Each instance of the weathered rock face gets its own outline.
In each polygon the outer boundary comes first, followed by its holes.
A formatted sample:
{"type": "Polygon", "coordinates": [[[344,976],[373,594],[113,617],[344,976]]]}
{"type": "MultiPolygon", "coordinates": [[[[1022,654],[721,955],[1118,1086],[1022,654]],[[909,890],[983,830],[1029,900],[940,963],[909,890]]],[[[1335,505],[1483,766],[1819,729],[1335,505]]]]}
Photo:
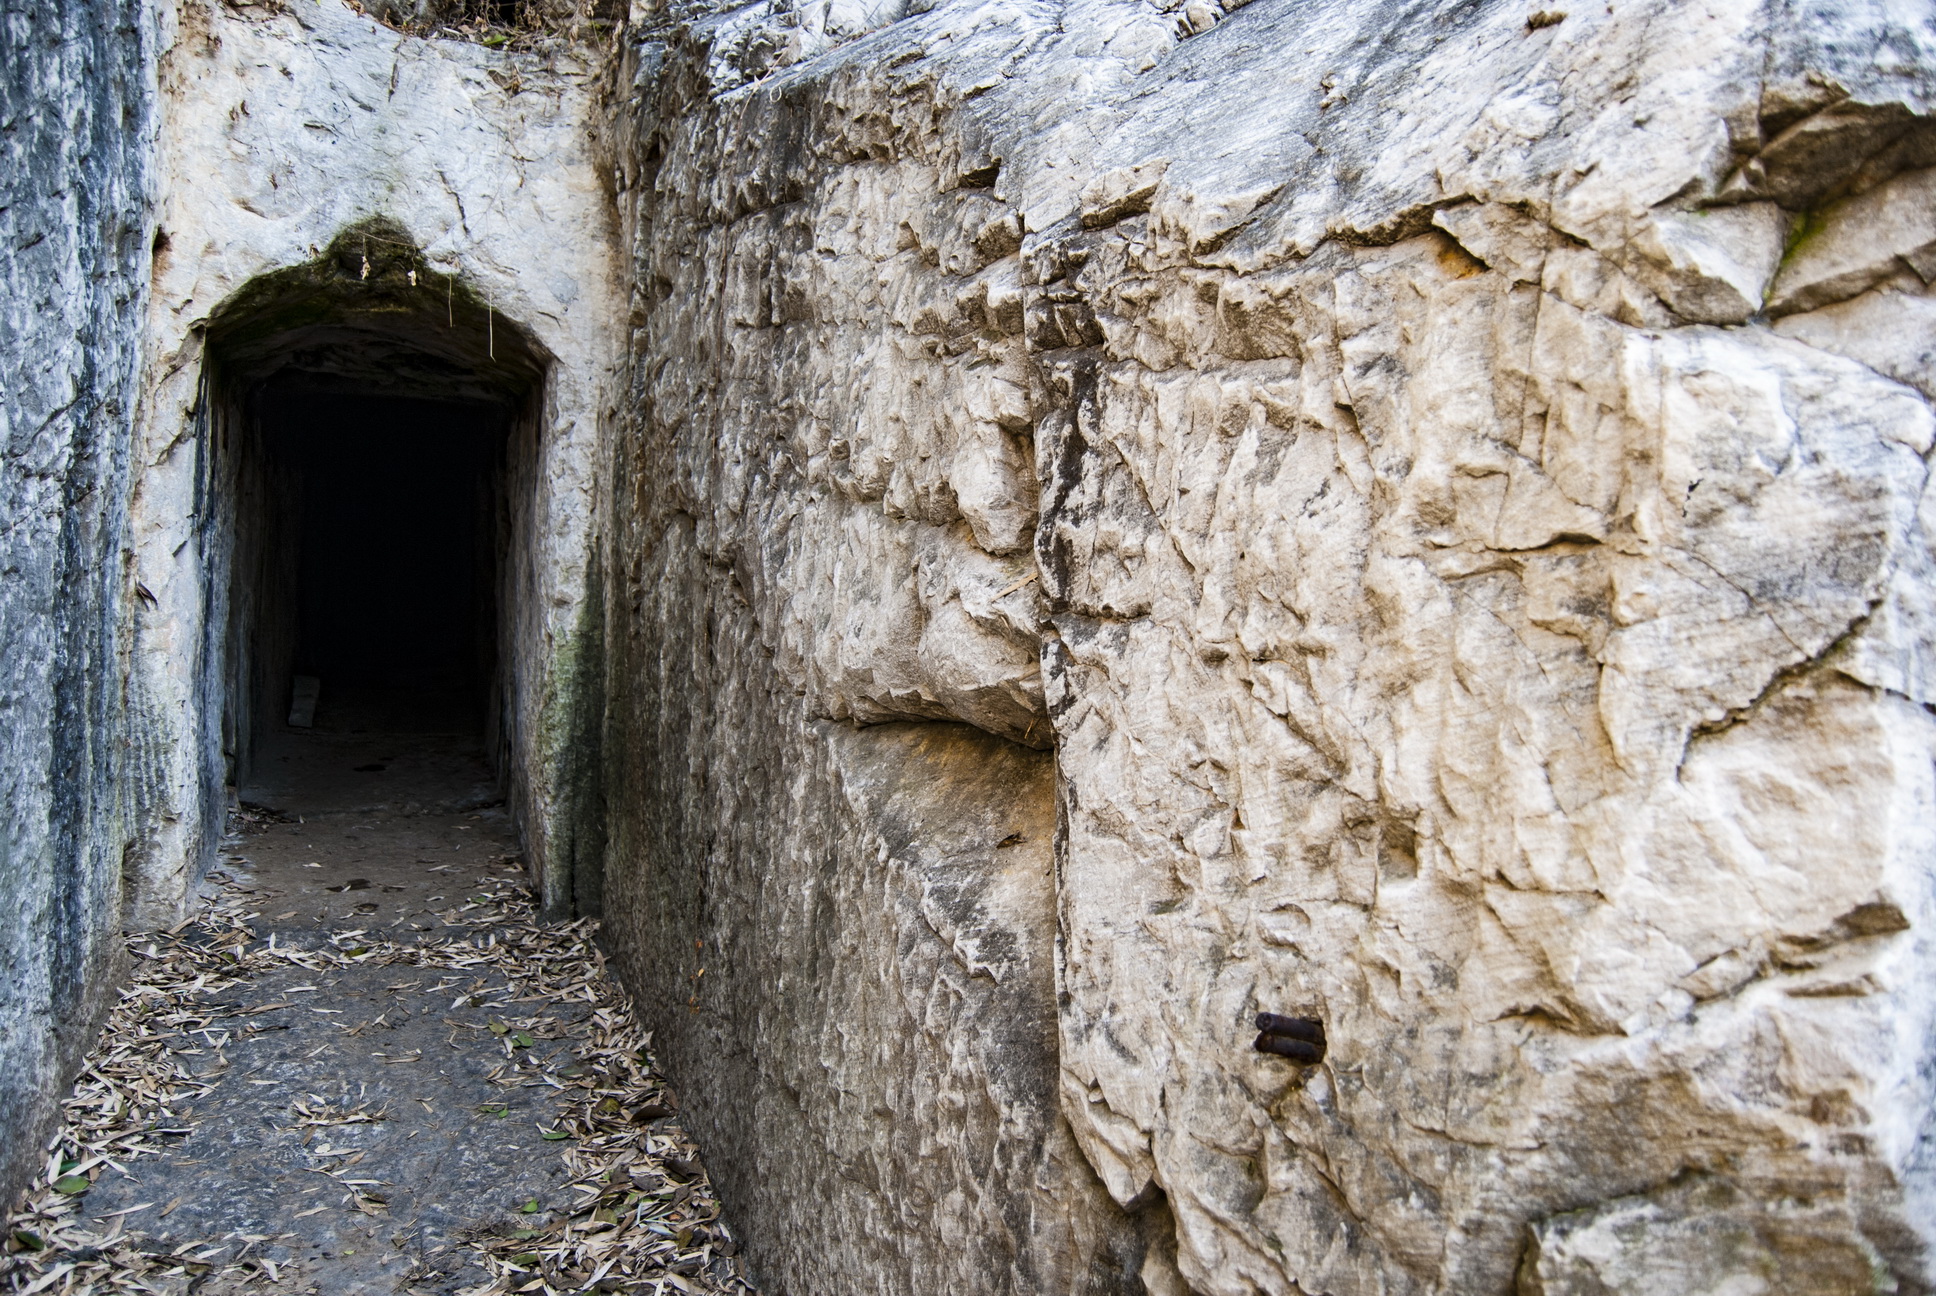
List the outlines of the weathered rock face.
{"type": "Polygon", "coordinates": [[[10,2],[0,6],[0,422],[0,894],[8,899],[0,934],[0,1197],[9,1198],[35,1166],[58,1092],[99,1022],[120,919],[119,864],[128,819],[121,734],[127,510],[139,318],[145,290],[153,85],[151,34],[141,5],[110,0],[52,6],[10,2]]]}
{"type": "Polygon", "coordinates": [[[946,5],[909,17],[762,6],[634,38],[613,149],[635,274],[632,396],[615,456],[608,556],[610,935],[639,989],[672,996],[659,1030],[774,1290],[1279,1292],[1928,1291],[1936,1005],[1930,454],[1935,28],[1886,6],[1638,3],[1531,15],[1524,5],[1258,1],[1238,10],[1097,3],[946,5]],[[1321,1016],[1331,1052],[1308,1072],[1249,1050],[1258,1010],[1321,1016]],[[1009,886],[1049,780],[1054,751],[1054,888],[1009,886]],[[981,949],[1047,950],[1056,980],[996,972],[981,949]],[[1174,1268],[1143,1214],[1161,1199],[1175,1219],[1174,1268]],[[1064,1122],[1115,1206],[1060,1153],[1064,1122]],[[987,1160],[958,1156],[980,1128],[1004,1131],[987,1160]],[[1025,1028],[999,1039],[979,1026],[992,1004],[1025,1028]],[[1061,1115],[1038,1104],[1053,1069],[1061,1115]]]}

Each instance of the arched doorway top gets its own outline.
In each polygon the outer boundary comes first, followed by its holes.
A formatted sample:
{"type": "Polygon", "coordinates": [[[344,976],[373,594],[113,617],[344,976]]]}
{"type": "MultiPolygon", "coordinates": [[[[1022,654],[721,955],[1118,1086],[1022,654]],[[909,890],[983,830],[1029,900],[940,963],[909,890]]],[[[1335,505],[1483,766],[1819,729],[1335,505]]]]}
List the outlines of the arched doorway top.
{"type": "Polygon", "coordinates": [[[431,263],[402,225],[375,217],[345,229],[313,260],[254,277],[217,308],[208,322],[207,343],[227,382],[244,390],[274,380],[362,394],[458,401],[517,402],[539,388],[553,357],[529,329],[499,313],[492,302],[462,278],[431,263]]]}

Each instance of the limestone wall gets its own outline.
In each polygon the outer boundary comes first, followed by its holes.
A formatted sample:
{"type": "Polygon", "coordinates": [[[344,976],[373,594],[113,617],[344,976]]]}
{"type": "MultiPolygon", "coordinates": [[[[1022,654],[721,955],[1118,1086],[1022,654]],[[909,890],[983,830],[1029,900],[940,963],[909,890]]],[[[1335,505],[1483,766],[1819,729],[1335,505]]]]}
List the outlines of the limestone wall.
{"type": "Polygon", "coordinates": [[[0,7],[0,895],[7,899],[0,925],[0,1200],[10,1200],[35,1168],[60,1087],[89,1043],[107,992],[120,916],[119,864],[131,809],[130,762],[121,733],[129,576],[124,564],[139,317],[146,289],[154,44],[141,4],[102,0],[51,6],[10,0],[0,7]]]}
{"type": "Polygon", "coordinates": [[[1927,14],[1877,4],[1623,3],[1534,12],[1523,4],[1017,2],[958,2],[915,12],[774,4],[645,20],[630,34],[610,142],[634,276],[631,392],[615,454],[608,556],[607,935],[658,1015],[659,1036],[771,1291],[1280,1293],[1929,1290],[1935,1001],[1930,495],[1935,37],[1927,14]],[[1249,1049],[1258,1010],[1321,1016],[1331,1053],[1308,1073],[1249,1049]],[[1043,843],[1044,796],[1058,805],[1048,884],[1016,880],[1043,843]],[[1027,950],[1028,975],[998,972],[989,949],[1027,950]]]}

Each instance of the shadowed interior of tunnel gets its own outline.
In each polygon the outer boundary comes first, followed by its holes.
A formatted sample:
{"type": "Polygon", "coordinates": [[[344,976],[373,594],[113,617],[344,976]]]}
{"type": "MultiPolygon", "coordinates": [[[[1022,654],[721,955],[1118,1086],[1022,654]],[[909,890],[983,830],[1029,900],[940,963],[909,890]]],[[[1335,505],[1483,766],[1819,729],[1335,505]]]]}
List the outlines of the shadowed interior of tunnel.
{"type": "Polygon", "coordinates": [[[352,396],[298,390],[276,392],[264,401],[262,432],[271,475],[288,478],[295,485],[293,595],[277,613],[293,619],[291,678],[318,682],[311,726],[326,731],[483,733],[489,706],[495,639],[496,492],[508,412],[493,406],[352,396]]]}
{"type": "Polygon", "coordinates": [[[478,802],[505,779],[518,684],[513,631],[524,596],[538,419],[548,358],[529,334],[427,261],[396,228],[376,224],[348,232],[313,262],[250,281],[212,321],[197,436],[204,468],[195,506],[216,581],[225,641],[211,650],[206,685],[222,694],[217,781],[235,798],[282,810],[322,810],[410,797],[429,805],[478,802]]]}

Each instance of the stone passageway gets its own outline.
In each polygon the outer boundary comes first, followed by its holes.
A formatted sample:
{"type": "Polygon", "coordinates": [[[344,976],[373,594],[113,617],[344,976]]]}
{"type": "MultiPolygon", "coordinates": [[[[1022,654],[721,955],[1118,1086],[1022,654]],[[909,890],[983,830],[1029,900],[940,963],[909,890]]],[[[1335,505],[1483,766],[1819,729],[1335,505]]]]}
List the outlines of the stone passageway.
{"type": "Polygon", "coordinates": [[[7,0],[0,44],[0,1210],[0,1295],[105,1291],[842,1296],[1647,1296],[1685,1292],[1936,1292],[1936,5],[1342,0],[7,0]],[[1320,1023],[1323,1054],[1287,1056],[1272,1017],[1320,1023]]]}
{"type": "MultiPolygon", "coordinates": [[[[544,419],[571,416],[571,382],[557,353],[425,256],[400,226],[369,220],[304,264],[255,279],[224,306],[189,413],[195,478],[175,507],[208,569],[181,637],[208,647],[165,656],[165,672],[211,710],[183,782],[155,795],[174,808],[173,826],[147,843],[164,882],[199,854],[228,809],[227,833],[183,923],[129,937],[128,978],[0,1253],[0,1291],[316,1292],[745,1292],[744,1262],[627,999],[593,942],[595,898],[555,893],[557,816],[534,787],[556,776],[533,744],[560,728],[534,643],[567,600],[551,590],[544,494],[564,481],[544,419]]],[[[182,613],[165,590],[150,597],[158,624],[182,613]]]]}
{"type": "Polygon", "coordinates": [[[747,1293],[736,1245],[623,993],[606,972],[589,923],[537,920],[513,830],[473,740],[464,734],[356,732],[321,724],[311,732],[283,729],[264,745],[258,794],[277,809],[244,802],[197,916],[173,930],[131,937],[133,976],[66,1107],[64,1126],[23,1209],[8,1222],[12,1246],[0,1290],[460,1294],[599,1291],[747,1293]]]}

